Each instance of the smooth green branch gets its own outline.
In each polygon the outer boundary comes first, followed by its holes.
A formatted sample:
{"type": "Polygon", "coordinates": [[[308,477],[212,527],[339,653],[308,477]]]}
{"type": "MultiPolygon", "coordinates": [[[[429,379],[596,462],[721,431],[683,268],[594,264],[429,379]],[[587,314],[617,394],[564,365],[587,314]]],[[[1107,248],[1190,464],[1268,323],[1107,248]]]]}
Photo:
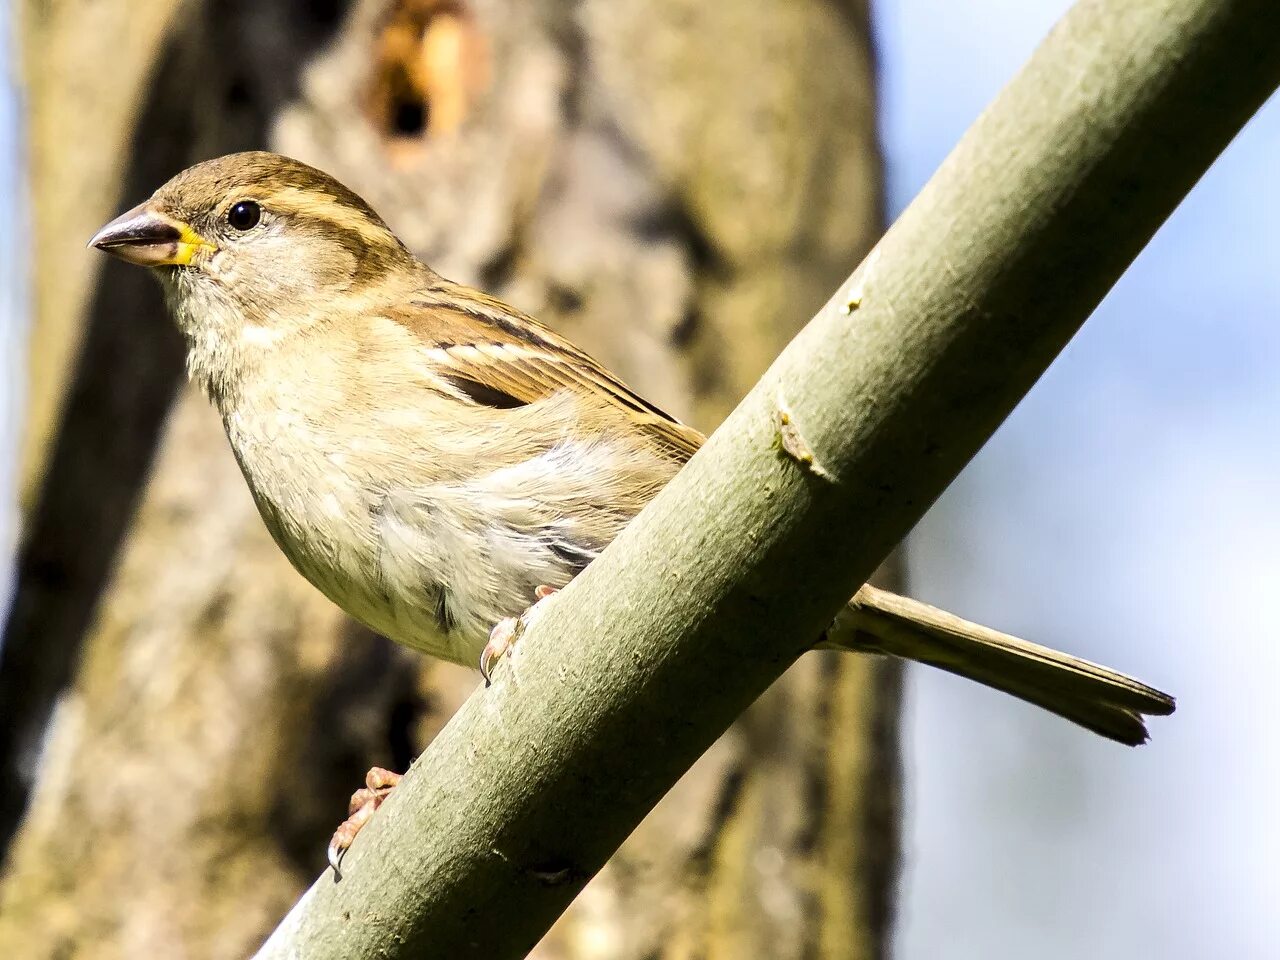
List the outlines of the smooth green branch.
{"type": "MultiPolygon", "coordinates": [[[[1077,4],[964,139],[864,265],[788,348],[702,451],[603,555],[553,601],[525,638],[518,662],[499,667],[496,685],[473,696],[418,761],[348,855],[341,884],[322,876],[261,951],[260,958],[521,957],[527,952],[669,787],[745,708],[786,669],[1008,415],[1191,186],[1280,81],[1280,10],[1273,0],[1088,0],[1077,4]]],[[[1212,292],[1189,290],[1210,305],[1212,292]]]]}

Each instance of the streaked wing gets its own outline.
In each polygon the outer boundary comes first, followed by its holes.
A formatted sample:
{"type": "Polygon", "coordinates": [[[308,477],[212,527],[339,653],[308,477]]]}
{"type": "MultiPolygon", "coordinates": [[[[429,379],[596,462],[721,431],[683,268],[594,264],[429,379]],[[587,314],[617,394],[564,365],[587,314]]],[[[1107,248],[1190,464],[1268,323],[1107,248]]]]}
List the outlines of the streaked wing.
{"type": "Polygon", "coordinates": [[[587,402],[611,405],[624,411],[633,423],[676,460],[687,460],[703,442],[703,436],[641,397],[604,367],[560,335],[495,298],[467,287],[442,281],[389,315],[390,319],[411,331],[431,353],[438,375],[475,403],[503,409],[527,405],[559,391],[571,391],[587,402]]]}

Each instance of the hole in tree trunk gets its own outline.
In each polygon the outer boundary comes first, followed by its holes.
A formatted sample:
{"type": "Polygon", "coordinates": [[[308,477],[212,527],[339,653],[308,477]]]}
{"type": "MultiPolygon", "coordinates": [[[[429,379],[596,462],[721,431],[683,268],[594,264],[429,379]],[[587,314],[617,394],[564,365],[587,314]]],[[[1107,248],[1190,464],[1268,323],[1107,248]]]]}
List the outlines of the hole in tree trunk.
{"type": "Polygon", "coordinates": [[[422,135],[428,127],[429,110],[425,101],[407,96],[396,103],[392,112],[392,123],[393,131],[396,135],[408,137],[417,137],[422,135]]]}
{"type": "Polygon", "coordinates": [[[488,82],[488,47],[470,12],[458,0],[399,0],[387,13],[375,38],[374,69],[368,101],[371,118],[388,140],[401,146],[432,136],[450,134],[460,127],[488,82]]]}

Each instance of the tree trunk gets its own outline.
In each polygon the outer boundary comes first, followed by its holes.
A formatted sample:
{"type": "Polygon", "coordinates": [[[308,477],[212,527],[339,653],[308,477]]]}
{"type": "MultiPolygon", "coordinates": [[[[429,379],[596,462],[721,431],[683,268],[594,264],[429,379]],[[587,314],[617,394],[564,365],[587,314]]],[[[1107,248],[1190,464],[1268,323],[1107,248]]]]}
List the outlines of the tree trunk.
{"type": "MultiPolygon", "coordinates": [[[[55,92],[31,99],[33,131],[108,99],[120,124],[124,160],[93,182],[99,197],[120,176],[130,204],[190,159],[257,142],[328,169],[380,209],[410,246],[446,276],[484,286],[568,333],[652,399],[706,429],[717,422],[876,237],[881,219],[869,28],[863,0],[763,0],[727,5],[688,0],[415,0],[249,3],[190,5],[151,29],[157,66],[102,84],[91,101],[41,70],[108,77],[121,45],[67,8],[50,21],[29,1],[26,40],[29,83],[55,92]],[[51,65],[58,44],[78,50],[74,64],[51,65]]],[[[24,957],[243,956],[319,868],[324,843],[364,765],[406,762],[475,684],[476,675],[398,652],[347,623],[288,569],[262,531],[211,412],[184,393],[164,433],[160,456],[47,741],[33,802],[0,886],[0,947],[22,945],[24,957]]],[[[883,954],[892,905],[897,839],[897,669],[863,658],[810,654],[699,762],[582,895],[534,954],[546,958],[875,957],[883,954]]],[[[35,288],[41,325],[115,337],[116,351],[86,350],[74,377],[53,453],[28,518],[9,644],[61,631],[67,676],[158,434],[178,364],[154,291],[108,269],[86,304],[45,293],[63,265],[41,243],[35,288]],[[103,415],[108,397],[139,370],[147,374],[126,414],[103,415]],[[80,562],[82,529],[92,530],[93,563],[80,562]],[[126,458],[96,436],[138,448],[126,458]]],[[[32,138],[35,222],[55,235],[63,221],[49,193],[62,139],[32,138]]],[[[98,0],[99,16],[154,19],[147,5],[98,0]]],[[[82,216],[86,236],[106,213],[95,208],[82,216]]]]}

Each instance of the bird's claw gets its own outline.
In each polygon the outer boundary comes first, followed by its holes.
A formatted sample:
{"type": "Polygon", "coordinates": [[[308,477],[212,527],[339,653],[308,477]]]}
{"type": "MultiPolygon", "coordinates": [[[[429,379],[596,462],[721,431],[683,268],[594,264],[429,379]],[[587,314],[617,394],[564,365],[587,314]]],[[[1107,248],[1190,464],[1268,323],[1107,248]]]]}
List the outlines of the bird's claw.
{"type": "Polygon", "coordinates": [[[517,641],[531,623],[542,601],[558,592],[558,588],[540,584],[534,589],[535,603],[518,617],[506,617],[495,624],[480,657],[479,668],[486,687],[492,686],[492,669],[498,660],[511,654],[517,641]]]}
{"type": "Polygon", "coordinates": [[[480,656],[479,668],[486,687],[492,684],[492,667],[500,658],[509,654],[523,629],[523,619],[515,617],[507,617],[499,621],[492,629],[488,640],[480,656]]]}
{"type": "Polygon", "coordinates": [[[380,767],[373,767],[366,774],[365,787],[354,792],[349,803],[349,816],[335,831],[327,849],[327,859],[335,874],[335,882],[342,879],[340,866],[343,858],[359,832],[385,800],[392,790],[402,779],[401,775],[380,767]]]}

